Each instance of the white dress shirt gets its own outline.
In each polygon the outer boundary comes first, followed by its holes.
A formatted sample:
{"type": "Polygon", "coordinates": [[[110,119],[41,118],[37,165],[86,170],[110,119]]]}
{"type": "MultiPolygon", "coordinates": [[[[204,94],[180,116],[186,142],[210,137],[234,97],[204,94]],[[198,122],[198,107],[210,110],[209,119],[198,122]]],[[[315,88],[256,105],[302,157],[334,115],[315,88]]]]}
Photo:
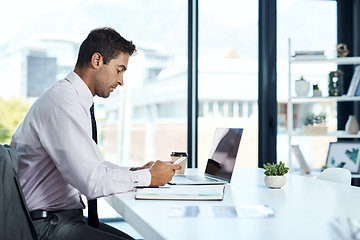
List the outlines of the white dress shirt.
{"type": "Polygon", "coordinates": [[[76,73],[70,72],[65,79],[58,81],[41,96],[32,106],[12,138],[11,144],[17,151],[19,159],[19,177],[23,192],[30,211],[39,209],[48,210],[62,210],[83,208],[80,193],[90,199],[133,190],[135,186],[140,185],[146,186],[150,184],[151,176],[149,170],[129,171],[129,168],[120,167],[104,160],[98,147],[92,138],[90,108],[93,103],[93,97],[88,87],[76,73]]]}

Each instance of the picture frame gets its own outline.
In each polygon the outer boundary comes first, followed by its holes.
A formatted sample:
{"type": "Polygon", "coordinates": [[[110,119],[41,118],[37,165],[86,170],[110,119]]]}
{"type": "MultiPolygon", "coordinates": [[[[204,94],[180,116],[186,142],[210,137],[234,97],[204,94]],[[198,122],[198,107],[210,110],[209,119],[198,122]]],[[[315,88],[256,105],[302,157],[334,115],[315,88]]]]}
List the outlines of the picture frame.
{"type": "Polygon", "coordinates": [[[328,168],[334,167],[338,167],[347,169],[352,172],[351,173],[355,174],[359,174],[360,169],[360,143],[346,142],[330,142],[326,161],[326,164],[328,168]]]}

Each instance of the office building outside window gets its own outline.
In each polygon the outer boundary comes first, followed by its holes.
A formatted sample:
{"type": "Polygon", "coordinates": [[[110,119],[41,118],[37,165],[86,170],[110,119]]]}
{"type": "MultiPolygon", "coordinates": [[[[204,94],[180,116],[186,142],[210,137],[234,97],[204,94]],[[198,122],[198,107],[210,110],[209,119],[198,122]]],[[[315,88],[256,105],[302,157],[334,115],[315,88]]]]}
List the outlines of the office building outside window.
{"type": "Polygon", "coordinates": [[[84,40],[91,29],[103,26],[113,27],[123,36],[136,44],[138,53],[130,58],[128,69],[124,76],[124,86],[119,88],[106,99],[95,98],[95,105],[99,136],[99,143],[105,159],[118,164],[131,166],[142,165],[148,161],[157,159],[168,160],[172,151],[187,151],[187,124],[186,120],[187,80],[187,0],[168,1],[164,0],[144,1],[105,1],[98,3],[79,0],[52,3],[40,0],[30,3],[18,0],[10,2],[4,6],[3,22],[13,19],[11,25],[5,27],[5,33],[0,43],[0,47],[6,56],[1,61],[3,67],[0,71],[2,86],[0,94],[2,99],[18,98],[30,105],[34,101],[50,86],[59,79],[63,78],[74,68],[80,43],[84,40]],[[100,11],[104,13],[98,21],[93,21],[93,14],[100,11]],[[26,12],[19,12],[18,6],[28,6],[26,12]],[[27,12],[37,13],[29,16],[27,12]]]}

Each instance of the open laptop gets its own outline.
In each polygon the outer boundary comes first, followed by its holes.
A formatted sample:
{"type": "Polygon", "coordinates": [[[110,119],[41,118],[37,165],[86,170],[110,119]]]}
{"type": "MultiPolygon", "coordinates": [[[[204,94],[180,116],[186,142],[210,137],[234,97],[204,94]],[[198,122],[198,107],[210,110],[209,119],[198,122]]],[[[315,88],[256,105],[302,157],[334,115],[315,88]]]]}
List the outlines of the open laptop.
{"type": "Polygon", "coordinates": [[[235,166],[235,162],[243,131],[243,128],[217,128],[214,135],[213,141],[204,175],[174,175],[172,179],[168,184],[175,185],[202,185],[219,184],[223,184],[230,183],[231,177],[235,166]]]}

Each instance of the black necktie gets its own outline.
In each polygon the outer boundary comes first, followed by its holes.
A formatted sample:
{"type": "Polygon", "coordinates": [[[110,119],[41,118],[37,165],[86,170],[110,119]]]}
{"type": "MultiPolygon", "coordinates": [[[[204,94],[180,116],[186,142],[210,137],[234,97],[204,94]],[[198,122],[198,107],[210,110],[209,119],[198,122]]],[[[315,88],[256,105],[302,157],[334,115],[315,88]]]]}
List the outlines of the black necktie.
{"type": "MultiPolygon", "coordinates": [[[[88,224],[93,227],[97,228],[99,225],[99,221],[97,211],[97,199],[92,199],[94,200],[88,200],[88,224]]],[[[94,112],[94,105],[93,103],[90,109],[91,116],[92,132],[92,136],[93,140],[97,143],[97,130],[95,117],[94,112]]]]}

